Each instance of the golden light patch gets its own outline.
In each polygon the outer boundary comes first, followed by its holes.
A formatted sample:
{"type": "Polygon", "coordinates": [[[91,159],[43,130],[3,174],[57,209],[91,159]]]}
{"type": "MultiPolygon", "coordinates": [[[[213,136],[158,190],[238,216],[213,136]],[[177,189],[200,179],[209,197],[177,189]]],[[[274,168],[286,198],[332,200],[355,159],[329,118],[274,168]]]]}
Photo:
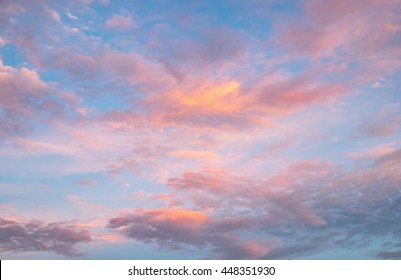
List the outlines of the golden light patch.
{"type": "Polygon", "coordinates": [[[182,104],[188,107],[197,108],[213,111],[217,111],[230,112],[235,111],[240,109],[241,103],[242,102],[238,102],[238,90],[240,85],[237,81],[233,81],[222,85],[206,85],[193,90],[189,93],[178,92],[178,96],[182,104]]]}
{"type": "Polygon", "coordinates": [[[98,235],[96,236],[99,241],[107,242],[107,243],[124,242],[126,240],[123,236],[114,234],[105,234],[101,235],[98,235]]]}
{"type": "Polygon", "coordinates": [[[200,226],[201,225],[205,223],[209,218],[210,217],[206,214],[201,212],[189,210],[175,209],[169,209],[165,210],[162,210],[154,211],[155,217],[158,220],[168,220],[172,222],[182,224],[195,226],[196,225],[200,226]]]}
{"type": "Polygon", "coordinates": [[[175,151],[172,151],[168,153],[171,156],[178,158],[194,159],[205,160],[215,160],[220,158],[221,157],[217,154],[210,151],[202,151],[184,150],[179,150],[175,151]]]}

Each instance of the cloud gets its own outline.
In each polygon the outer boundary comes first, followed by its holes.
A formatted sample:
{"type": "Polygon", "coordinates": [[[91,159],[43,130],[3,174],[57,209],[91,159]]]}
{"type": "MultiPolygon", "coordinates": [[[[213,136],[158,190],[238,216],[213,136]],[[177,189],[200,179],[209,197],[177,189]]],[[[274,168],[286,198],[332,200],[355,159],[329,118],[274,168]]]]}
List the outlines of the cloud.
{"type": "Polygon", "coordinates": [[[166,245],[174,246],[181,244],[199,244],[203,242],[200,238],[201,234],[197,232],[207,224],[210,219],[207,215],[201,212],[182,209],[161,209],[149,210],[139,209],[131,215],[118,217],[110,219],[109,224],[109,228],[124,228],[124,231],[127,237],[146,242],[156,241],[166,245]]]}
{"type": "MultiPolygon", "coordinates": [[[[369,241],[379,237],[386,243],[389,239],[393,245],[398,240],[401,227],[397,226],[399,217],[396,213],[401,199],[399,184],[401,180],[399,166],[401,157],[398,149],[377,156],[370,165],[362,167],[358,164],[349,170],[326,163],[309,161],[299,162],[275,173],[250,177],[243,175],[234,175],[226,170],[204,170],[200,172],[187,172],[176,178],[169,178],[168,185],[172,191],[171,196],[176,196],[183,205],[190,205],[197,211],[207,212],[211,219],[204,225],[208,230],[200,230],[202,237],[209,242],[220,235],[243,236],[242,232],[252,232],[260,243],[266,236],[280,240],[278,245],[266,248],[266,254],[256,256],[262,258],[301,258],[331,248],[369,248],[369,241]],[[219,212],[218,218],[213,216],[219,212]],[[239,216],[229,217],[234,214],[239,216]]],[[[221,247],[215,248],[215,252],[230,254],[232,248],[221,247]]],[[[151,241],[166,246],[158,238],[151,241]]],[[[180,243],[180,238],[169,241],[173,243],[180,243]]],[[[370,251],[379,250],[372,245],[370,251]]],[[[162,229],[155,227],[156,232],[162,229]]],[[[365,256],[372,259],[376,256],[365,256]]]]}
{"type": "Polygon", "coordinates": [[[266,147],[263,152],[260,152],[256,155],[252,157],[252,159],[259,160],[266,159],[264,158],[269,158],[277,156],[280,152],[284,151],[293,145],[294,143],[293,139],[289,139],[291,138],[287,139],[286,139],[283,141],[266,146],[266,147]]]}
{"type": "Polygon", "coordinates": [[[328,245],[321,242],[308,242],[306,243],[305,241],[294,245],[282,246],[273,250],[261,258],[264,259],[288,259],[305,256],[306,255],[314,252],[318,252],[320,251],[322,247],[326,246],[328,245]]]}
{"type": "Polygon", "coordinates": [[[20,1],[15,1],[5,0],[2,2],[2,6],[0,10],[0,22],[1,24],[5,24],[9,19],[10,16],[13,15],[18,15],[23,13],[27,10],[25,9],[20,1]]]}
{"type": "Polygon", "coordinates": [[[174,194],[167,194],[162,193],[154,195],[148,194],[149,198],[147,199],[151,202],[162,202],[165,206],[170,207],[176,207],[182,204],[182,200],[181,202],[174,194]]]}
{"type": "Polygon", "coordinates": [[[87,187],[94,186],[98,185],[99,183],[97,180],[93,179],[84,179],[82,180],[74,181],[73,183],[77,184],[83,187],[87,187]]]}
{"type": "Polygon", "coordinates": [[[338,83],[325,83],[325,84],[313,82],[312,78],[301,75],[297,77],[288,78],[283,81],[274,83],[266,83],[263,79],[255,88],[256,92],[255,93],[257,97],[256,102],[260,102],[261,106],[266,110],[274,113],[285,114],[292,112],[296,109],[323,101],[326,101],[340,96],[347,92],[347,88],[346,85],[338,83]]]}
{"type": "MultiPolygon", "coordinates": [[[[209,170],[205,172],[187,172],[182,174],[180,178],[170,178],[168,181],[169,186],[175,189],[198,189],[202,190],[211,191],[223,190],[229,193],[232,189],[232,184],[229,180],[232,178],[227,177],[226,171],[222,170],[209,170]]],[[[235,182],[235,176],[233,179],[235,182]]]]}
{"type": "MultiPolygon", "coordinates": [[[[48,7],[39,1],[3,0],[0,10],[1,43],[5,63],[0,60],[0,156],[4,156],[5,193],[40,191],[26,202],[7,195],[0,208],[12,214],[44,208],[42,194],[51,189],[56,204],[65,203],[80,215],[92,215],[109,220],[108,227],[98,226],[97,239],[116,241],[120,236],[170,249],[196,250],[214,258],[300,258],[334,248],[363,250],[365,257],[389,257],[398,255],[393,245],[400,242],[400,149],[398,139],[400,118],[397,93],[400,64],[400,5],[398,0],[338,1],[307,0],[294,5],[293,1],[257,3],[251,8],[244,4],[223,0],[218,6],[193,3],[178,5],[153,5],[132,4],[141,24],[125,12],[130,8],[122,4],[106,18],[99,0],[86,0],[48,7]],[[98,188],[75,188],[79,195],[69,193],[66,187],[74,184],[84,187],[100,184],[90,176],[104,180],[101,185],[123,185],[131,188],[106,188],[104,193],[98,188]],[[113,209],[96,203],[109,194],[127,198],[113,209]],[[374,112],[376,93],[380,93],[380,104],[386,104],[379,112],[374,112]],[[7,187],[24,178],[17,190],[7,187]],[[357,137],[347,137],[355,125],[357,137]],[[28,178],[46,182],[32,185],[28,178]],[[15,176],[25,173],[30,170],[29,178],[15,176]],[[120,32],[129,32],[136,36],[121,36],[120,32]],[[64,18],[72,27],[59,24],[64,18]],[[52,188],[52,182],[62,188],[52,188]]],[[[16,220],[17,225],[28,231],[27,235],[36,236],[26,225],[36,223],[40,228],[50,226],[44,222],[23,222],[16,220]]],[[[75,223],[57,224],[66,229],[75,223]]],[[[51,248],[53,244],[32,248],[51,248]]]]}
{"type": "Polygon", "coordinates": [[[197,79],[190,82],[180,84],[175,87],[157,95],[151,95],[145,100],[145,104],[150,108],[150,117],[153,122],[165,124],[184,124],[190,126],[201,126],[218,127],[222,128],[226,126],[230,127],[245,126],[257,122],[262,122],[263,118],[257,115],[257,110],[252,103],[252,97],[242,95],[239,89],[241,85],[235,81],[211,81],[203,79],[197,79]]]}
{"type": "Polygon", "coordinates": [[[37,220],[27,222],[6,220],[7,219],[0,219],[0,252],[49,252],[71,257],[76,257],[82,255],[74,248],[77,243],[88,243],[92,241],[89,231],[77,227],[70,223],[47,223],[37,220]]]}
{"type": "Polygon", "coordinates": [[[356,151],[349,154],[348,155],[349,159],[360,160],[376,160],[392,153],[393,152],[397,151],[398,149],[391,144],[385,144],[378,146],[374,147],[365,149],[360,151],[356,151]]]}
{"type": "Polygon", "coordinates": [[[387,259],[397,260],[395,259],[401,259],[401,251],[394,251],[392,252],[381,252],[377,254],[379,255],[376,255],[380,258],[387,259]]]}
{"type": "Polygon", "coordinates": [[[396,133],[400,128],[399,124],[401,121],[401,114],[399,114],[399,104],[394,104],[386,106],[371,119],[367,122],[360,126],[359,131],[363,136],[378,137],[385,137],[390,136],[396,133]]]}
{"type": "Polygon", "coordinates": [[[372,54],[381,48],[383,54],[387,55],[395,50],[391,39],[394,35],[390,28],[381,28],[387,26],[392,26],[396,22],[400,21],[396,19],[396,15],[400,8],[399,1],[378,1],[374,0],[364,1],[355,1],[351,2],[343,0],[328,3],[316,0],[304,1],[304,6],[305,14],[298,18],[285,28],[282,37],[282,42],[291,46],[294,51],[305,52],[311,53],[315,55],[332,55],[340,46],[345,51],[351,51],[357,55],[354,51],[359,50],[363,50],[359,55],[363,55],[372,54]],[[373,14],[376,14],[376,24],[372,24],[370,20],[373,14]],[[301,33],[305,36],[294,36],[301,33]],[[376,33],[379,29],[383,32],[376,33]],[[348,25],[351,21],[353,25],[348,25]],[[380,11],[379,15],[376,11],[380,11]]]}
{"type": "Polygon", "coordinates": [[[68,17],[69,18],[73,20],[77,20],[78,18],[79,17],[75,16],[72,14],[68,12],[66,14],[68,17]]]}
{"type": "Polygon", "coordinates": [[[214,252],[219,258],[232,259],[240,259],[255,258],[268,252],[268,247],[252,240],[245,241],[238,237],[229,233],[229,230],[223,231],[220,229],[224,228],[224,221],[217,223],[214,218],[202,212],[179,208],[175,209],[153,209],[151,210],[139,209],[134,210],[132,214],[113,218],[109,220],[109,228],[119,229],[129,238],[140,241],[150,243],[154,243],[176,249],[181,249],[186,246],[195,246],[200,248],[206,246],[211,246],[214,252]],[[219,232],[214,228],[220,227],[219,232]]]}
{"type": "Polygon", "coordinates": [[[401,175],[396,173],[401,169],[397,166],[401,161],[401,148],[397,148],[392,150],[387,153],[376,159],[376,165],[380,170],[380,171],[384,172],[389,175],[394,176],[396,177],[394,178],[400,178],[401,176],[401,175]]]}
{"type": "MultiPolygon", "coordinates": [[[[259,70],[259,66],[253,64],[254,56],[250,52],[255,46],[250,46],[247,35],[244,31],[224,25],[212,26],[207,25],[196,28],[192,37],[182,33],[177,36],[165,36],[155,31],[156,47],[149,47],[148,53],[138,49],[122,50],[111,45],[100,43],[102,39],[82,34],[78,34],[79,45],[69,43],[72,39],[64,32],[57,33],[58,39],[53,41],[54,34],[50,31],[42,34],[52,45],[57,45],[57,48],[43,48],[34,32],[21,34],[17,31],[13,40],[24,52],[31,52],[32,61],[38,60],[37,65],[59,71],[65,71],[73,76],[79,87],[83,86],[82,95],[94,90],[103,94],[110,91],[100,90],[91,84],[89,91],[87,81],[96,81],[110,89],[115,89],[129,108],[121,112],[121,117],[127,112],[134,112],[154,125],[185,125],[189,127],[210,127],[227,130],[252,128],[268,125],[274,117],[291,113],[301,108],[336,98],[348,91],[347,86],[334,82],[329,83],[316,74],[294,76],[288,75],[277,81],[271,80],[270,69],[259,70]],[[133,94],[139,91],[145,95],[133,94]]],[[[129,28],[136,24],[131,17],[120,15],[113,15],[105,24],[110,28],[129,28]]],[[[126,120],[117,120],[114,125],[128,128],[126,120]]]]}
{"type": "Polygon", "coordinates": [[[182,150],[178,150],[176,151],[172,151],[168,152],[168,155],[179,158],[189,159],[206,160],[215,160],[220,158],[218,154],[208,151],[200,151],[182,150]]]}
{"type": "Polygon", "coordinates": [[[300,197],[278,190],[292,189],[297,183],[299,176],[302,176],[303,180],[312,180],[315,173],[323,177],[326,168],[316,164],[302,163],[302,164],[291,166],[290,169],[271,177],[269,180],[262,180],[258,181],[246,176],[235,176],[223,170],[209,170],[197,173],[189,172],[182,174],[181,178],[173,178],[168,180],[169,186],[175,190],[186,193],[192,202],[201,209],[207,209],[209,208],[224,212],[229,211],[235,211],[236,207],[252,210],[252,212],[258,212],[260,217],[260,222],[267,219],[266,213],[275,213],[277,219],[292,220],[296,223],[312,225],[318,227],[325,224],[325,221],[308,206],[308,198],[303,201],[300,197]]]}
{"type": "Polygon", "coordinates": [[[188,31],[193,35],[183,37],[182,33],[175,34],[173,29],[169,29],[169,35],[162,30],[155,29],[155,38],[152,42],[151,49],[156,52],[168,71],[179,80],[184,80],[190,77],[189,74],[209,71],[213,69],[218,72],[230,70],[234,65],[239,65],[246,58],[246,39],[243,32],[226,26],[205,26],[204,23],[195,26],[188,31]]]}
{"type": "MultiPolygon", "coordinates": [[[[6,0],[2,2],[2,6],[0,10],[0,23],[2,23],[2,29],[4,32],[5,39],[17,47],[21,54],[37,68],[43,69],[46,65],[43,54],[46,48],[44,45],[44,40],[55,39],[52,35],[51,30],[63,27],[63,25],[53,23],[62,23],[59,14],[56,10],[49,7],[39,0],[34,0],[28,1],[18,0],[12,1],[6,0]],[[34,22],[34,24],[24,24],[24,22],[34,22]]],[[[58,33],[62,34],[63,32],[58,33]]]]}
{"type": "Polygon", "coordinates": [[[114,210],[109,208],[102,205],[97,204],[89,202],[88,202],[86,198],[71,194],[66,197],[82,210],[86,211],[105,212],[113,212],[114,210]]]}
{"type": "Polygon", "coordinates": [[[134,27],[135,27],[136,24],[132,18],[128,16],[118,15],[114,15],[104,23],[107,28],[109,28],[128,29],[134,27]]]}
{"type": "Polygon", "coordinates": [[[48,7],[45,7],[45,10],[49,15],[52,19],[60,23],[61,23],[61,20],[59,14],[54,10],[48,7]]]}
{"type": "Polygon", "coordinates": [[[0,135],[4,138],[16,136],[20,136],[31,129],[32,123],[37,122],[46,122],[48,117],[57,118],[63,118],[69,108],[72,109],[75,105],[79,103],[79,99],[75,96],[66,92],[59,91],[40,79],[38,73],[25,67],[15,68],[3,64],[0,59],[0,86],[2,90],[0,93],[0,107],[2,110],[0,113],[0,135]]]}
{"type": "Polygon", "coordinates": [[[295,76],[276,73],[259,75],[250,81],[247,76],[239,80],[223,78],[215,78],[211,79],[204,76],[185,80],[168,87],[162,92],[148,95],[143,102],[145,107],[149,108],[150,120],[158,124],[167,125],[171,124],[201,127],[210,127],[228,130],[269,126],[274,118],[296,112],[303,108],[317,104],[328,104],[347,94],[349,89],[347,85],[337,82],[321,82],[319,77],[310,73],[300,74],[295,76]]]}
{"type": "Polygon", "coordinates": [[[372,84],[385,77],[389,77],[400,69],[400,61],[394,58],[400,56],[400,49],[397,47],[401,41],[401,37],[397,27],[401,25],[398,15],[401,10],[400,0],[378,1],[374,0],[362,1],[351,1],[343,0],[330,2],[315,0],[303,1],[301,15],[276,26],[277,32],[272,39],[272,43],[286,50],[288,54],[294,57],[305,57],[320,71],[326,71],[344,81],[355,86],[372,84]],[[374,16],[375,22],[370,21],[374,16]]]}
{"type": "Polygon", "coordinates": [[[11,204],[0,204],[0,210],[4,213],[10,211],[14,211],[16,210],[14,206],[11,204]]]}
{"type": "Polygon", "coordinates": [[[67,72],[73,77],[77,79],[78,83],[82,82],[82,77],[92,81],[97,81],[117,86],[122,86],[126,84],[133,86],[139,86],[142,90],[151,92],[164,86],[164,84],[169,84],[172,79],[167,76],[163,70],[162,66],[138,53],[134,51],[126,52],[117,51],[109,47],[101,48],[96,48],[91,54],[83,53],[73,48],[66,48],[62,47],[49,54],[52,58],[51,65],[56,69],[62,69],[67,72]]]}

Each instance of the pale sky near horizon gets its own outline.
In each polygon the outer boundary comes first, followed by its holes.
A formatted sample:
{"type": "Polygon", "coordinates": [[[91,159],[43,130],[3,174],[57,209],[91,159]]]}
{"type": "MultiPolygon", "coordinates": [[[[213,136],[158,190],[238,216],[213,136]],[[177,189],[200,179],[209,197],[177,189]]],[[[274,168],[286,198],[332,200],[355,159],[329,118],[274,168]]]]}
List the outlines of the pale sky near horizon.
{"type": "Polygon", "coordinates": [[[401,0],[288,0],[214,1],[0,0],[0,259],[334,259],[401,259],[401,0]]]}

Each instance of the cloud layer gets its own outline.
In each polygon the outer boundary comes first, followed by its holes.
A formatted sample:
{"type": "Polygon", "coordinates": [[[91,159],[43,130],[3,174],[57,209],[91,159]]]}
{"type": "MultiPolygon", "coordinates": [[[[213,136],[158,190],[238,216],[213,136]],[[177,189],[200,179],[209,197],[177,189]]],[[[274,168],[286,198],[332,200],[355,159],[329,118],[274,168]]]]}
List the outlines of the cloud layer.
{"type": "Polygon", "coordinates": [[[85,243],[92,241],[90,234],[87,230],[77,228],[76,226],[66,223],[46,223],[36,220],[25,222],[2,219],[0,221],[0,251],[3,252],[51,252],[69,257],[76,257],[81,254],[73,247],[78,243],[84,242],[85,243]]]}
{"type": "Polygon", "coordinates": [[[148,258],[272,259],[305,258],[347,259],[399,259],[401,184],[401,99],[399,94],[401,62],[401,4],[400,0],[336,1],[255,1],[250,5],[237,1],[170,2],[140,1],[117,3],[110,1],[76,1],[3,0],[0,9],[0,254],[6,258],[37,257],[134,258],[137,251],[149,252],[148,258]]]}

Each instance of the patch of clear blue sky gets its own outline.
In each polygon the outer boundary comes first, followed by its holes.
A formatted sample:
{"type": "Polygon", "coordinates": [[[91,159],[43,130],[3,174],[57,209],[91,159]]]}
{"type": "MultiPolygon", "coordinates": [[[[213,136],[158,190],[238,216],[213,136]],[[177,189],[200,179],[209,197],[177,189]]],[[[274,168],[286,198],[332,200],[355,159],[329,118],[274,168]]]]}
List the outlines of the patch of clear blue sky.
{"type": "Polygon", "coordinates": [[[18,50],[16,46],[8,44],[3,46],[4,47],[0,47],[0,56],[2,57],[3,63],[4,65],[9,66],[18,67],[27,65],[26,64],[26,60],[23,56],[18,50]]]}
{"type": "MultiPolygon", "coordinates": [[[[113,15],[132,16],[140,31],[134,29],[124,35],[133,37],[136,41],[145,42],[149,33],[153,28],[154,24],[167,23],[172,27],[177,27],[177,32],[185,33],[185,37],[191,36],[192,31],[207,26],[228,26],[233,29],[238,30],[245,30],[251,36],[262,39],[266,39],[273,30],[273,22],[294,14],[300,13],[301,9],[300,1],[282,1],[269,3],[268,1],[171,1],[113,1],[113,5],[99,5],[93,6],[97,13],[97,17],[101,18],[104,22],[113,15]]],[[[113,42],[112,38],[120,37],[122,33],[108,31],[98,25],[97,28],[92,28],[84,33],[88,34],[98,36],[103,38],[105,42],[113,42]]]]}
{"type": "MultiPolygon", "coordinates": [[[[105,171],[85,173],[76,173],[73,171],[63,170],[63,166],[73,166],[76,160],[69,156],[55,155],[35,156],[26,156],[23,164],[20,160],[11,158],[7,160],[7,166],[2,164],[0,175],[0,183],[25,185],[34,183],[43,186],[43,191],[29,191],[29,201],[35,205],[43,204],[47,204],[52,201],[56,201],[68,194],[72,194],[87,198],[90,197],[90,202],[101,204],[107,207],[116,208],[126,207],[131,208],[134,203],[137,207],[139,203],[149,207],[150,203],[134,201],[132,193],[136,191],[143,190],[148,193],[159,193],[166,190],[161,184],[156,184],[152,181],[133,175],[128,172],[119,175],[117,179],[109,174],[105,171]],[[98,181],[100,184],[86,187],[81,186],[76,182],[89,179],[98,181]],[[124,187],[123,183],[129,183],[131,187],[124,187]],[[36,162],[35,167],[32,167],[32,162],[36,162]]],[[[68,204],[71,202],[64,202],[68,204]]]]}
{"type": "Polygon", "coordinates": [[[100,204],[109,207],[117,209],[122,208],[132,208],[134,204],[136,207],[148,207],[153,205],[146,200],[136,199],[135,198],[133,193],[142,190],[146,193],[150,193],[155,194],[165,192],[165,187],[161,185],[142,177],[133,175],[127,172],[120,174],[116,177],[106,172],[99,172],[97,173],[77,174],[73,174],[63,178],[60,178],[60,183],[65,186],[63,191],[69,191],[73,194],[84,197],[90,197],[91,202],[100,204]],[[100,183],[96,185],[84,187],[74,182],[84,180],[86,179],[96,180],[100,183]],[[130,186],[124,186],[127,182],[130,186]],[[67,184],[66,185],[66,181],[71,183],[67,184]]]}
{"type": "Polygon", "coordinates": [[[97,245],[95,250],[88,245],[85,245],[85,252],[90,252],[82,259],[110,260],[108,259],[127,260],[133,260],[137,259],[148,260],[158,260],[162,259],[167,260],[178,260],[205,259],[205,251],[197,249],[170,250],[161,250],[157,245],[148,243],[139,243],[133,240],[129,240],[121,243],[101,244],[97,245]]]}
{"type": "Polygon", "coordinates": [[[325,250],[320,250],[316,252],[308,254],[304,254],[292,259],[307,260],[336,260],[340,259],[353,260],[357,260],[376,259],[377,257],[373,255],[365,248],[359,248],[355,249],[355,248],[350,249],[338,247],[334,247],[330,248],[326,248],[325,250]]]}
{"type": "Polygon", "coordinates": [[[283,72],[284,73],[291,73],[292,75],[296,75],[301,73],[308,69],[308,66],[310,66],[310,62],[305,58],[300,57],[298,58],[292,59],[288,61],[279,62],[277,65],[277,70],[279,70],[283,72]]]}
{"type": "Polygon", "coordinates": [[[70,166],[77,162],[69,156],[57,154],[53,154],[49,155],[25,155],[22,163],[21,158],[15,157],[3,157],[4,161],[1,161],[0,170],[0,182],[19,183],[29,183],[46,180],[52,180],[60,175],[56,170],[62,170],[63,166],[70,166]]]}

